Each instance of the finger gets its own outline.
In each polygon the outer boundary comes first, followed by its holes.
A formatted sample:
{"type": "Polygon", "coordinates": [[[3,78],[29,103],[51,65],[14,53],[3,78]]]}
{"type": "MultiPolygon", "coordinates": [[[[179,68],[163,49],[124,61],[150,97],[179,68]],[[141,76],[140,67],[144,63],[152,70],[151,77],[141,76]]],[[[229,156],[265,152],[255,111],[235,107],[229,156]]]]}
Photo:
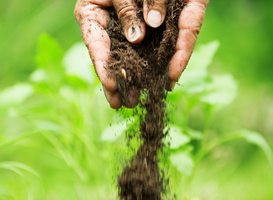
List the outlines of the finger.
{"type": "Polygon", "coordinates": [[[104,86],[103,89],[107,100],[109,103],[111,108],[115,109],[119,109],[122,105],[121,98],[118,92],[119,91],[111,92],[107,91],[107,90],[104,86]]]}
{"type": "Polygon", "coordinates": [[[166,0],[154,0],[153,4],[149,5],[147,2],[147,0],[144,0],[144,7],[143,5],[144,11],[144,18],[147,24],[152,27],[155,28],[159,27],[164,21],[166,14],[166,0]]]}
{"type": "Polygon", "coordinates": [[[109,91],[113,91],[117,90],[117,84],[115,80],[109,79],[106,67],[110,56],[110,38],[105,30],[107,27],[107,20],[109,20],[109,15],[107,11],[103,9],[103,7],[112,6],[111,0],[79,0],[76,5],[74,13],[77,20],[81,28],[82,32],[83,39],[86,45],[89,50],[89,53],[95,67],[96,72],[101,82],[106,88],[109,91]]]}
{"type": "Polygon", "coordinates": [[[170,63],[169,72],[171,81],[170,86],[173,90],[175,84],[172,83],[178,81],[190,58],[195,46],[198,34],[199,34],[203,21],[205,15],[205,11],[210,0],[186,0],[187,3],[182,12],[179,19],[179,35],[177,41],[176,48],[176,52],[173,57],[170,63]]]}
{"type": "Polygon", "coordinates": [[[124,33],[128,41],[135,44],[140,42],[144,39],[146,31],[146,27],[145,22],[141,21],[137,14],[138,10],[136,3],[131,0],[113,0],[113,4],[116,10],[118,17],[122,24],[123,25],[124,33]]]}

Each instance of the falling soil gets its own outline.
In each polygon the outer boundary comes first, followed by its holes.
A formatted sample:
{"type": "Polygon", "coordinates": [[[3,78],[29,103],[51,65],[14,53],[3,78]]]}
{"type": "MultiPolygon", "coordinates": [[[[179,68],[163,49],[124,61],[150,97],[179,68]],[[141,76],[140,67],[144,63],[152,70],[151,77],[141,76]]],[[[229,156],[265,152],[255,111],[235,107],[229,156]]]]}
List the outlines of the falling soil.
{"type": "MultiPolygon", "coordinates": [[[[162,150],[163,144],[162,139],[166,136],[168,132],[164,130],[168,121],[165,111],[166,106],[165,101],[170,81],[168,71],[168,66],[171,59],[175,52],[175,48],[178,35],[178,20],[184,4],[182,0],[167,0],[167,14],[164,23],[156,29],[146,26],[146,35],[143,41],[138,44],[132,44],[128,42],[124,35],[122,26],[118,19],[114,10],[111,11],[112,19],[109,23],[107,31],[111,39],[111,60],[108,66],[109,77],[114,78],[118,83],[118,90],[125,105],[129,102],[129,97],[138,98],[142,92],[146,98],[139,99],[139,105],[142,110],[140,117],[140,135],[135,133],[135,137],[139,137],[142,141],[142,145],[135,156],[130,162],[129,166],[124,167],[122,173],[118,178],[119,196],[121,200],[161,200],[166,188],[166,183],[164,183],[164,175],[159,172],[158,163],[158,153],[162,150]]],[[[143,0],[132,0],[138,4],[139,12],[139,18],[143,19],[143,0]]],[[[147,0],[149,5],[153,5],[153,0],[147,0]]]]}

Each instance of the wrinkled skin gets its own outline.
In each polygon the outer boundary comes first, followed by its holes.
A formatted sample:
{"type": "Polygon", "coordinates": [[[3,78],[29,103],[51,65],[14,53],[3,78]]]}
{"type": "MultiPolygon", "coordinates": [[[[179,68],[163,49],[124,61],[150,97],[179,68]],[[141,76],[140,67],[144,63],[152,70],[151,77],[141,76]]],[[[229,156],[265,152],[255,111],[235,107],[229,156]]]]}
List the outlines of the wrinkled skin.
{"type": "MultiPolygon", "coordinates": [[[[78,0],[74,11],[75,17],[81,28],[84,41],[87,47],[99,78],[103,86],[106,98],[112,108],[117,109],[122,106],[119,93],[117,90],[117,85],[116,81],[107,77],[107,72],[104,66],[106,65],[110,54],[110,39],[106,31],[109,14],[106,8],[113,7],[117,10],[118,17],[124,27],[124,33],[129,42],[136,44],[140,42],[144,39],[146,30],[146,25],[156,28],[160,26],[164,21],[166,13],[166,8],[165,4],[166,0],[154,0],[154,4],[150,7],[145,0],[144,3],[144,22],[137,18],[137,11],[138,9],[131,0],[78,0]],[[135,27],[141,27],[136,30],[135,27]]],[[[176,52],[171,60],[169,68],[170,82],[170,87],[173,91],[176,82],[178,81],[190,58],[192,53],[205,16],[205,12],[210,0],[183,0],[186,4],[179,18],[179,34],[176,46],[176,52]]],[[[133,103],[132,105],[126,107],[133,107],[133,103]]]]}

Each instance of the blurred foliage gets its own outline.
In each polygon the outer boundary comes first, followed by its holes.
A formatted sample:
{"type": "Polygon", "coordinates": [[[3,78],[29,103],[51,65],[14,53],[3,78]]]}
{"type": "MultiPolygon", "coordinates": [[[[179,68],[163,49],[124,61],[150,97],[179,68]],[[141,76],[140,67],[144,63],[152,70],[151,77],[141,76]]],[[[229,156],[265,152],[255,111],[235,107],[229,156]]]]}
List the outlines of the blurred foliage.
{"type": "MultiPolygon", "coordinates": [[[[125,110],[123,114],[110,109],[100,88],[100,83],[90,68],[91,64],[84,45],[76,42],[81,40],[80,30],[73,16],[73,11],[76,1],[26,0],[21,2],[11,1],[0,1],[0,8],[0,162],[0,199],[116,199],[115,179],[126,159],[132,155],[124,146],[125,121],[131,123],[129,130],[134,129],[136,121],[130,117],[131,111],[125,110]],[[48,32],[55,40],[46,34],[40,36],[37,49],[37,39],[42,32],[48,32]],[[117,132],[111,138],[108,129],[117,132]]],[[[212,1],[208,7],[205,20],[197,44],[197,50],[174,93],[169,95],[170,102],[171,120],[170,130],[171,136],[166,142],[171,144],[171,157],[166,162],[174,162],[169,172],[172,178],[171,191],[180,191],[180,195],[187,199],[273,199],[272,187],[273,175],[270,154],[273,143],[273,103],[272,58],[271,60],[273,26],[272,1],[239,0],[234,2],[222,1],[212,1]],[[219,40],[222,46],[216,51],[219,43],[213,40],[219,40]],[[233,139],[244,139],[232,142],[226,142],[233,139]],[[182,169],[181,162],[188,167],[182,169]]],[[[135,149],[138,141],[133,141],[135,149]]]]}
{"type": "MultiPolygon", "coordinates": [[[[41,34],[38,40],[38,49],[36,57],[36,70],[29,75],[29,80],[4,89],[0,93],[0,142],[0,174],[1,178],[0,185],[0,197],[7,199],[100,199],[117,198],[116,178],[121,172],[122,167],[133,155],[137,150],[140,144],[137,138],[130,141],[130,149],[124,139],[127,135],[138,130],[139,120],[132,110],[123,108],[118,112],[110,109],[104,97],[100,83],[92,68],[87,49],[83,43],[77,43],[65,53],[56,41],[47,34],[41,34]],[[16,186],[11,184],[16,181],[16,186]]],[[[240,130],[229,133],[222,132],[211,134],[210,126],[214,115],[234,100],[237,93],[237,85],[234,79],[230,74],[212,75],[207,70],[219,45],[218,40],[199,47],[194,53],[189,64],[189,68],[185,70],[175,92],[169,94],[167,100],[170,117],[170,126],[165,128],[170,133],[165,142],[168,144],[161,160],[161,168],[169,174],[171,192],[175,193],[178,199],[188,199],[201,198],[199,191],[189,194],[192,189],[191,185],[196,179],[199,185],[198,168],[204,158],[224,143],[235,140],[242,139],[259,147],[265,154],[271,166],[273,157],[271,148],[261,134],[253,131],[245,130],[240,130]],[[189,117],[196,106],[202,106],[198,113],[204,115],[203,128],[198,130],[190,126],[189,117]]],[[[209,198],[214,199],[222,198],[222,194],[212,194],[209,198]]]]}
{"type": "Polygon", "coordinates": [[[0,58],[1,62],[0,73],[0,87],[17,81],[26,80],[30,72],[35,68],[34,57],[36,53],[36,41],[41,32],[48,32],[58,39],[66,49],[72,45],[72,44],[81,39],[80,31],[77,23],[74,18],[73,12],[76,1],[54,0],[48,0],[44,1],[40,0],[26,0],[21,2],[9,1],[0,1],[0,25],[1,29],[0,38],[0,58]]]}
{"type": "MultiPolygon", "coordinates": [[[[103,149],[99,140],[99,135],[93,133],[100,133],[113,117],[114,112],[109,112],[108,105],[99,86],[99,81],[91,73],[90,82],[93,78],[92,85],[76,74],[71,72],[71,67],[64,64],[79,58],[74,57],[64,58],[64,53],[56,41],[46,34],[41,34],[38,43],[38,53],[36,57],[37,69],[32,74],[28,83],[19,83],[12,87],[6,89],[1,92],[1,127],[1,141],[0,145],[1,155],[0,167],[18,174],[28,185],[20,184],[20,178],[12,173],[1,173],[1,185],[8,185],[18,179],[18,192],[14,193],[15,188],[10,186],[1,190],[0,194],[20,199],[43,199],[43,195],[47,199],[67,199],[67,195],[72,199],[76,198],[78,192],[78,199],[86,199],[89,195],[99,199],[104,199],[108,197],[107,186],[103,187],[105,182],[109,182],[108,187],[111,186],[111,176],[103,170],[108,153],[106,145],[103,149]],[[46,186],[35,184],[30,179],[29,172],[45,179],[46,186]],[[41,195],[35,194],[41,189],[41,195]],[[13,160],[17,160],[10,162],[5,160],[13,160]],[[76,189],[65,189],[71,187],[76,189]],[[27,167],[24,163],[28,163],[27,167]]],[[[80,55],[90,71],[91,64],[86,47],[82,44],[76,46],[77,55],[80,55]]],[[[84,70],[85,65],[73,66],[80,71],[84,70]]]]}

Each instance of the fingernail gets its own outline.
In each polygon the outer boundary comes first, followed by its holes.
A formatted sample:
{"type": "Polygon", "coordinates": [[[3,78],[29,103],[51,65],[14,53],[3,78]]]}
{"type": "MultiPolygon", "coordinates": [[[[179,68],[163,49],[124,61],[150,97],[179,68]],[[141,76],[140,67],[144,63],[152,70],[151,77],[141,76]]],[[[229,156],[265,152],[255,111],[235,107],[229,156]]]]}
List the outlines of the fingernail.
{"type": "Polygon", "coordinates": [[[161,13],[155,10],[150,10],[148,14],[148,18],[147,20],[150,26],[154,28],[156,28],[160,26],[161,24],[161,13]]]}
{"type": "Polygon", "coordinates": [[[170,90],[173,91],[176,84],[176,82],[175,81],[171,81],[170,86],[170,90]]]}
{"type": "Polygon", "coordinates": [[[141,36],[141,32],[139,26],[135,25],[131,26],[128,30],[127,38],[130,42],[134,42],[135,41],[141,36]]]}

